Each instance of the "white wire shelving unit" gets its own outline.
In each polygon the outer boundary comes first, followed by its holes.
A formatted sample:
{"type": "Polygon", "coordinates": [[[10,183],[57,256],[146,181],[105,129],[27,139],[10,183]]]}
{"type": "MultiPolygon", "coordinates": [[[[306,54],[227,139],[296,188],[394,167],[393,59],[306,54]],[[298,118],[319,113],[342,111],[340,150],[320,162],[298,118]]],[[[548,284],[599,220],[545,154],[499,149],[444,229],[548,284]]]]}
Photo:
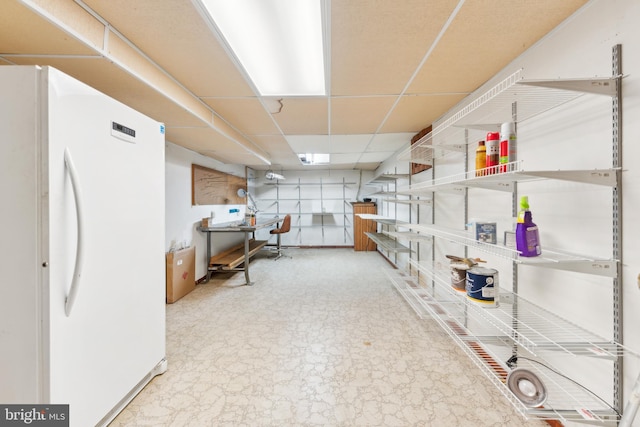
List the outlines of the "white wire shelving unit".
{"type": "Polygon", "coordinates": [[[421,318],[428,316],[436,321],[453,339],[524,417],[540,419],[587,422],[600,425],[615,425],[621,417],[611,406],[546,363],[540,363],[535,359],[546,352],[559,352],[571,355],[586,356],[613,363],[616,358],[622,355],[640,357],[619,344],[598,336],[511,292],[500,291],[498,307],[486,308],[468,300],[465,294],[452,289],[448,272],[435,269],[428,263],[410,260],[414,275],[408,275],[397,270],[385,270],[394,286],[421,318]],[[545,384],[547,398],[541,406],[532,408],[524,404],[510,391],[505,382],[511,367],[491,350],[491,345],[508,346],[515,344],[533,357],[518,360],[518,367],[527,369],[536,374],[545,384]],[[517,306],[517,316],[514,316],[513,306],[517,306]]]}
{"type": "Polygon", "coordinates": [[[436,260],[409,260],[408,273],[387,272],[394,286],[420,317],[428,316],[438,322],[525,417],[600,425],[630,425],[635,416],[640,398],[635,399],[636,391],[640,392],[640,375],[637,380],[624,412],[621,404],[622,358],[640,356],[622,345],[621,324],[622,256],[619,244],[621,237],[621,193],[622,171],[619,155],[621,148],[619,132],[622,116],[620,105],[622,76],[620,45],[615,45],[612,54],[613,76],[580,79],[524,80],[520,69],[492,87],[443,121],[419,141],[398,155],[398,160],[434,165],[434,160],[449,156],[457,156],[452,161],[464,163],[465,172],[422,182],[395,191],[399,195],[432,199],[434,204],[439,191],[456,192],[464,197],[465,221],[468,191],[479,188],[512,193],[512,207],[515,211],[518,183],[539,180],[561,180],[611,188],[612,197],[612,257],[607,259],[545,247],[541,256],[530,258],[521,257],[514,248],[477,241],[467,230],[450,229],[433,224],[410,224],[402,226],[417,235],[443,239],[510,260],[514,263],[513,292],[499,291],[499,306],[494,308],[480,307],[450,286],[450,271],[435,270],[436,260]],[[516,121],[520,123],[567,103],[572,103],[585,94],[603,95],[612,99],[612,167],[607,169],[579,170],[526,170],[523,160],[480,170],[467,171],[469,147],[468,130],[499,131],[501,123],[516,121]],[[517,265],[527,265],[603,276],[612,279],[613,336],[611,340],[605,339],[517,295],[517,265]],[[605,402],[548,364],[543,357],[551,354],[593,359],[608,364],[605,372],[611,371],[613,383],[611,402],[605,402]],[[501,359],[494,351],[495,346],[512,346],[515,355],[531,355],[532,359],[518,360],[518,367],[526,367],[541,378],[548,391],[548,397],[542,406],[532,408],[523,403],[504,382],[513,365],[501,359]]]}

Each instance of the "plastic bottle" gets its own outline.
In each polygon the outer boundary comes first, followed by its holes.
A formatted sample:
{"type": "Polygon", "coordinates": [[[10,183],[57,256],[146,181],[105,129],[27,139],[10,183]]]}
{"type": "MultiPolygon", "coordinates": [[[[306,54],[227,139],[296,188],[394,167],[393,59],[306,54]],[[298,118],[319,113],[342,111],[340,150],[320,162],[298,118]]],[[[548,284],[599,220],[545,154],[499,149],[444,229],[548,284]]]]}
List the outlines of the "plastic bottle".
{"type": "Polygon", "coordinates": [[[500,134],[497,132],[488,132],[486,138],[486,160],[487,174],[494,174],[498,171],[499,159],[499,142],[500,134]]]}
{"type": "Polygon", "coordinates": [[[517,161],[517,141],[515,131],[515,124],[512,122],[506,122],[501,125],[499,152],[500,173],[510,171],[510,167],[505,164],[509,163],[517,161]]]}
{"type": "Polygon", "coordinates": [[[522,257],[534,257],[541,254],[541,250],[538,227],[532,220],[532,215],[529,209],[528,196],[522,196],[520,200],[520,209],[517,220],[516,231],[516,248],[522,257]]]}
{"type": "Polygon", "coordinates": [[[476,176],[483,176],[484,172],[483,170],[486,166],[486,147],[484,141],[479,141],[478,146],[476,150],[475,165],[476,172],[476,176]]]}

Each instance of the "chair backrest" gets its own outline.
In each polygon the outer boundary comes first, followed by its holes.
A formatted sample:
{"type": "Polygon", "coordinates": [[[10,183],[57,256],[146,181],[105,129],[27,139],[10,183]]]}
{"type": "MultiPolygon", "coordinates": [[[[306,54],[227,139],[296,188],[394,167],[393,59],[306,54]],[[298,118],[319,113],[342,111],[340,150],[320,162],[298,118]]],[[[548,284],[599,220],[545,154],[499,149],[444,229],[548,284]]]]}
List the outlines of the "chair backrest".
{"type": "Polygon", "coordinates": [[[284,219],[280,228],[279,227],[280,233],[285,233],[290,231],[291,221],[291,216],[292,215],[288,214],[284,217],[284,219]]]}

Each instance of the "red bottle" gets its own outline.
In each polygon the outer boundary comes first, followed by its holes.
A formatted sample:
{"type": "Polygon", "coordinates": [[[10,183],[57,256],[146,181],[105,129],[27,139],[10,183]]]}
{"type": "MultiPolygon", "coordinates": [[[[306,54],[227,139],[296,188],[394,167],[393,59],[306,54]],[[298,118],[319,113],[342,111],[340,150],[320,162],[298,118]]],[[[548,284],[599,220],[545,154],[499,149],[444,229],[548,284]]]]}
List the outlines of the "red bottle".
{"type": "Polygon", "coordinates": [[[486,138],[486,160],[487,174],[493,174],[497,173],[498,169],[499,161],[499,144],[500,136],[499,132],[488,132],[486,138]]]}

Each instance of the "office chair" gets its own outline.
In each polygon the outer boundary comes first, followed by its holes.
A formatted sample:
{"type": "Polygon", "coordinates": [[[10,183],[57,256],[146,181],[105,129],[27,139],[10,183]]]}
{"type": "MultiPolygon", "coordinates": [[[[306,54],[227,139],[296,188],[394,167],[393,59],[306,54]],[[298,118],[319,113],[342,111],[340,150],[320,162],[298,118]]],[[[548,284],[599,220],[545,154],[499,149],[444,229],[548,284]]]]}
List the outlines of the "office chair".
{"type": "Polygon", "coordinates": [[[281,245],[281,235],[290,231],[291,221],[291,215],[287,214],[284,218],[282,223],[280,227],[270,231],[270,234],[274,234],[277,235],[277,255],[273,260],[277,260],[283,256],[291,258],[291,256],[286,255],[282,252],[281,245]]]}

